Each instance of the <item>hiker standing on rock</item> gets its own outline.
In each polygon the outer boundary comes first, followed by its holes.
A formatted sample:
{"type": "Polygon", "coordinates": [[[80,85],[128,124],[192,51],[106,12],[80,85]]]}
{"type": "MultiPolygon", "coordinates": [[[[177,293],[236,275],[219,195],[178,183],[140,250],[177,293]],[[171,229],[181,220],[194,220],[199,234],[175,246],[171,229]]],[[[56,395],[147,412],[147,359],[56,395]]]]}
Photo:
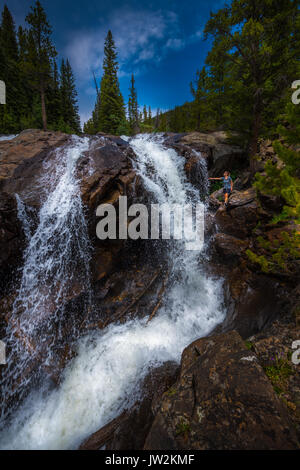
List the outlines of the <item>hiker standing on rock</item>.
{"type": "Polygon", "coordinates": [[[233,189],[233,182],[230,176],[230,175],[229,171],[225,171],[223,177],[213,178],[208,178],[211,180],[222,180],[223,184],[223,189],[225,206],[227,207],[228,205],[228,199],[233,189]]]}

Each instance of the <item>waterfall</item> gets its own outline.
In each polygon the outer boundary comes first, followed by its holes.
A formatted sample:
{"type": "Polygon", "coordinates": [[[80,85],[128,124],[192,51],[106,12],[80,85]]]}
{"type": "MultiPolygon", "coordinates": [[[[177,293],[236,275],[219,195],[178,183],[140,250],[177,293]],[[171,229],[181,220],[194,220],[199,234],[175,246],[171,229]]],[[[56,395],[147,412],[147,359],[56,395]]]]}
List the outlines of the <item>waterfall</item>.
{"type": "MultiPolygon", "coordinates": [[[[48,194],[40,209],[36,228],[32,228],[32,222],[20,197],[16,195],[19,218],[22,222],[27,245],[25,252],[20,284],[13,306],[6,333],[6,340],[8,352],[7,363],[1,382],[1,418],[5,418],[8,405],[12,406],[16,399],[20,401],[32,385],[38,381],[40,374],[47,374],[47,367],[51,365],[55,348],[62,334],[61,325],[65,301],[78,284],[82,290],[90,291],[89,283],[89,243],[78,184],[74,174],[77,160],[88,147],[89,143],[87,138],[83,139],[73,137],[72,143],[68,147],[57,150],[55,158],[55,174],[47,174],[43,176],[44,183],[48,185],[47,190],[48,194]]],[[[71,335],[77,336],[74,328],[71,335]]]]}
{"type": "MultiPolygon", "coordinates": [[[[155,317],[148,324],[146,318],[130,320],[122,324],[111,324],[103,330],[90,333],[77,341],[77,355],[66,367],[59,387],[46,391],[37,389],[29,395],[20,409],[16,411],[10,424],[0,434],[0,447],[6,449],[74,449],[87,437],[135,402],[139,395],[139,385],[151,368],[169,360],[180,361],[182,350],[192,341],[209,333],[224,317],[220,283],[207,278],[201,263],[201,253],[185,250],[183,240],[171,240],[168,245],[171,279],[162,304],[155,317]]],[[[196,203],[201,201],[199,191],[187,181],[184,170],[184,159],[177,154],[175,150],[164,148],[163,136],[140,135],[128,141],[136,155],[134,166],[153,202],[176,204],[196,203]]],[[[33,309],[38,319],[45,305],[45,299],[36,297],[36,289],[39,284],[39,293],[44,295],[43,287],[44,271],[28,266],[29,257],[43,263],[54,283],[61,272],[56,262],[57,248],[53,242],[51,234],[57,239],[61,233],[67,232],[73,217],[79,217],[78,223],[84,224],[83,219],[72,212],[59,224],[55,216],[59,190],[57,187],[41,209],[40,222],[49,210],[52,215],[48,217],[45,229],[48,236],[47,241],[39,239],[39,243],[32,237],[25,256],[24,270],[30,278],[29,289],[22,282],[16,305],[23,298],[22,307],[26,316],[33,309]],[[53,252],[51,261],[39,255],[42,245],[49,255],[53,252]],[[34,296],[38,303],[38,307],[32,307],[30,300],[24,299],[24,295],[34,296]]],[[[62,184],[69,205],[80,195],[72,177],[69,185],[66,181],[62,184]],[[70,189],[72,197],[66,195],[70,189]]],[[[69,272],[72,265],[69,251],[66,245],[64,255],[64,270],[69,272]]],[[[56,297],[59,304],[63,295],[56,297]]],[[[66,214],[63,203],[61,209],[66,214]]]]}

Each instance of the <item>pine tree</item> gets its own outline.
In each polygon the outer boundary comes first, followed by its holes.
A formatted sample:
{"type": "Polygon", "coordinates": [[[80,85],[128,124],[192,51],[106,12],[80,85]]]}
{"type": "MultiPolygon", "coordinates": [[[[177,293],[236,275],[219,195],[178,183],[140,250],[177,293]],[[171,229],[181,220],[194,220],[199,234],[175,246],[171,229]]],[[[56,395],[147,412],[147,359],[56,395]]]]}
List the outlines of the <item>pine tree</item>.
{"type": "Polygon", "coordinates": [[[62,108],[60,90],[60,79],[57,64],[54,59],[51,69],[51,81],[47,90],[46,95],[46,100],[48,124],[49,127],[54,130],[59,130],[59,122],[61,118],[62,114],[62,108]]]}
{"type": "Polygon", "coordinates": [[[206,60],[206,64],[208,67],[208,73],[206,83],[208,91],[207,102],[207,111],[208,115],[215,126],[216,127],[225,125],[227,116],[226,115],[226,111],[227,83],[228,61],[226,56],[226,52],[220,45],[216,44],[208,54],[206,60]]]}
{"type": "Polygon", "coordinates": [[[152,125],[152,113],[150,105],[148,108],[148,124],[152,125]]]}
{"type": "Polygon", "coordinates": [[[12,132],[18,130],[19,126],[19,108],[18,103],[19,99],[20,85],[18,77],[18,48],[14,21],[11,14],[6,5],[5,4],[2,14],[0,44],[0,78],[6,83],[6,105],[1,106],[1,127],[3,132],[12,132]]]}
{"type": "Polygon", "coordinates": [[[263,174],[256,173],[256,181],[254,185],[260,193],[274,195],[281,198],[285,204],[281,213],[276,213],[270,223],[274,226],[281,227],[279,237],[271,242],[262,236],[258,237],[255,246],[255,251],[248,249],[246,253],[251,261],[258,266],[265,272],[282,272],[297,273],[298,267],[297,261],[300,257],[299,249],[300,235],[296,225],[292,228],[294,223],[300,224],[300,153],[299,149],[300,137],[300,105],[295,106],[290,101],[286,107],[286,112],[284,116],[284,120],[285,124],[278,127],[278,131],[281,135],[282,139],[273,143],[273,146],[280,160],[275,165],[272,161],[268,160],[265,166],[263,174]],[[285,220],[287,224],[283,225],[285,220]]]}
{"type": "Polygon", "coordinates": [[[267,161],[264,174],[257,173],[255,187],[263,193],[279,196],[285,201],[285,205],[279,219],[295,218],[298,224],[300,221],[300,153],[299,149],[300,137],[300,105],[296,106],[289,102],[286,107],[286,112],[284,116],[285,125],[278,125],[278,133],[282,136],[283,140],[274,142],[274,149],[281,160],[281,164],[273,164],[271,160],[267,161]]]}
{"type": "Polygon", "coordinates": [[[120,91],[117,73],[118,69],[116,48],[111,31],[109,31],[105,40],[104,52],[103,73],[100,89],[99,127],[97,130],[107,133],[116,134],[120,131],[121,127],[126,123],[126,119],[124,105],[124,101],[120,91]]]}
{"type": "Polygon", "coordinates": [[[77,98],[77,94],[73,72],[70,64],[67,58],[66,63],[63,59],[61,63],[60,80],[60,88],[61,110],[60,130],[63,130],[67,132],[73,132],[77,133],[80,132],[80,120],[78,112],[77,98]]]}
{"type": "Polygon", "coordinates": [[[195,129],[199,131],[201,126],[205,121],[206,116],[205,109],[208,92],[207,89],[207,74],[204,66],[201,71],[197,71],[195,84],[191,83],[191,92],[194,98],[193,107],[193,113],[195,129]]]}
{"type": "Polygon", "coordinates": [[[137,93],[135,87],[135,83],[134,76],[132,73],[130,91],[128,103],[128,117],[129,121],[130,131],[132,135],[136,134],[140,131],[139,124],[139,115],[138,106],[137,93]]]}
{"type": "Polygon", "coordinates": [[[143,110],[143,122],[146,123],[147,123],[148,119],[148,116],[147,109],[146,105],[144,105],[143,110]]]}
{"type": "Polygon", "coordinates": [[[258,151],[258,141],[274,118],[271,113],[275,108],[276,101],[278,106],[283,96],[282,90],[286,90],[293,78],[295,71],[296,57],[299,57],[300,35],[298,1],[291,0],[233,0],[231,6],[226,6],[211,16],[205,28],[205,35],[214,37],[214,46],[211,52],[211,57],[221,49],[226,55],[226,59],[230,65],[228,105],[228,115],[230,119],[230,127],[243,133],[248,144],[252,171],[255,171],[255,157],[258,151]]]}
{"type": "Polygon", "coordinates": [[[52,28],[48,22],[45,11],[39,1],[36,1],[35,6],[31,8],[30,12],[25,19],[29,26],[29,59],[26,63],[27,72],[30,78],[31,85],[35,88],[39,90],[41,103],[41,107],[43,126],[44,130],[47,130],[46,94],[47,88],[51,82],[51,61],[56,55],[56,51],[51,41],[52,28]]]}

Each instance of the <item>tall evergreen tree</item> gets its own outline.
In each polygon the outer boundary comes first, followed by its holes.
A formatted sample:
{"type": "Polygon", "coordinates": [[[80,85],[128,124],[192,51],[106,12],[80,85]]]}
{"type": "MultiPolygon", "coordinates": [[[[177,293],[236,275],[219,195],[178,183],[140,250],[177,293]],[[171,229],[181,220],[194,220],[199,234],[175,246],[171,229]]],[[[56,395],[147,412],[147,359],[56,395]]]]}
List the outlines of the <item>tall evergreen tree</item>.
{"type": "Polygon", "coordinates": [[[20,88],[20,85],[18,77],[18,48],[14,21],[11,14],[6,5],[5,4],[2,14],[0,44],[0,78],[6,83],[6,105],[1,106],[1,127],[8,131],[14,131],[18,129],[19,125],[19,108],[18,104],[20,88]]]}
{"type": "Polygon", "coordinates": [[[143,122],[146,123],[147,123],[148,119],[148,116],[147,109],[146,105],[144,105],[143,110],[143,122]]]}
{"type": "Polygon", "coordinates": [[[152,113],[150,105],[148,108],[148,122],[151,126],[152,122],[152,113]]]}
{"type": "Polygon", "coordinates": [[[59,130],[59,123],[61,120],[63,107],[62,104],[60,89],[60,78],[56,61],[54,59],[51,74],[52,78],[47,91],[47,97],[48,121],[51,126],[54,130],[59,130]]]}
{"type": "Polygon", "coordinates": [[[195,84],[191,83],[191,92],[194,98],[193,109],[193,115],[195,124],[195,128],[198,132],[200,130],[201,124],[207,117],[204,110],[205,108],[207,96],[207,74],[204,66],[201,71],[197,71],[197,76],[195,84]]]}
{"type": "Polygon", "coordinates": [[[244,134],[249,146],[249,151],[252,171],[255,169],[255,156],[258,151],[258,141],[268,123],[273,118],[270,105],[275,102],[279,104],[283,94],[282,90],[286,90],[295,72],[295,58],[299,56],[299,0],[233,0],[231,6],[227,6],[211,16],[205,28],[205,34],[214,38],[214,48],[211,55],[222,49],[226,54],[226,59],[230,64],[230,108],[228,113],[231,118],[230,124],[233,129],[239,130],[244,134]]]}
{"type": "Polygon", "coordinates": [[[27,71],[30,77],[30,81],[33,87],[38,89],[40,94],[43,128],[47,130],[46,95],[47,86],[51,83],[51,61],[56,55],[56,51],[51,41],[51,37],[52,29],[47,19],[46,14],[40,2],[37,0],[34,7],[31,7],[30,13],[27,15],[26,20],[29,26],[30,41],[29,42],[29,61],[26,63],[27,67],[27,71]]]}
{"type": "Polygon", "coordinates": [[[111,31],[109,30],[105,40],[104,50],[103,75],[101,80],[100,93],[99,125],[98,130],[107,133],[117,134],[121,125],[125,123],[126,119],[124,105],[124,101],[120,91],[117,73],[118,69],[116,48],[111,31]]]}
{"type": "Polygon", "coordinates": [[[62,59],[61,68],[60,93],[61,101],[61,115],[63,123],[66,125],[66,130],[73,132],[80,132],[80,120],[78,112],[77,98],[77,94],[73,72],[70,64],[67,58],[66,62],[62,59]]]}
{"type": "Polygon", "coordinates": [[[137,94],[136,90],[135,85],[134,75],[132,73],[130,91],[128,105],[128,113],[129,123],[131,134],[136,134],[140,131],[139,124],[139,116],[138,105],[137,94]]]}

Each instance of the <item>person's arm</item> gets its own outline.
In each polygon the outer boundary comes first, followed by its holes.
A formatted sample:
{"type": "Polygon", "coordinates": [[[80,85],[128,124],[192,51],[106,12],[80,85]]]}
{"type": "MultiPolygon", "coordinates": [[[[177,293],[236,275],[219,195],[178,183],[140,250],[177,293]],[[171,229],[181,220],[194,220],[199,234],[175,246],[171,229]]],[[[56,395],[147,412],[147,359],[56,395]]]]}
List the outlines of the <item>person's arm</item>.
{"type": "Polygon", "coordinates": [[[209,180],[221,180],[222,178],[221,177],[217,178],[209,177],[209,180]]]}
{"type": "Polygon", "coordinates": [[[233,190],[233,181],[231,177],[231,193],[233,190]]]}

